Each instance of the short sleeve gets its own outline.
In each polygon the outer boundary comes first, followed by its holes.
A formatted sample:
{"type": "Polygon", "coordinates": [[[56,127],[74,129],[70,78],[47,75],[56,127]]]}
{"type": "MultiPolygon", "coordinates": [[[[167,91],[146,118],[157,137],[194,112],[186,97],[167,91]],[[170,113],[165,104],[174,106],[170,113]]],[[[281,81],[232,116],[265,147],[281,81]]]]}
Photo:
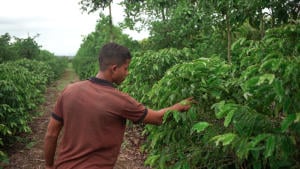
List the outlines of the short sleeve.
{"type": "Polygon", "coordinates": [[[130,96],[126,94],[125,94],[123,99],[124,103],[122,113],[121,115],[125,118],[130,120],[134,122],[135,123],[139,123],[143,121],[148,112],[147,108],[142,104],[140,103],[130,96]]]}
{"type": "Polygon", "coordinates": [[[63,96],[63,92],[58,98],[55,105],[54,110],[54,112],[52,112],[52,118],[54,118],[54,119],[63,123],[63,98],[62,100],[63,96]]]}

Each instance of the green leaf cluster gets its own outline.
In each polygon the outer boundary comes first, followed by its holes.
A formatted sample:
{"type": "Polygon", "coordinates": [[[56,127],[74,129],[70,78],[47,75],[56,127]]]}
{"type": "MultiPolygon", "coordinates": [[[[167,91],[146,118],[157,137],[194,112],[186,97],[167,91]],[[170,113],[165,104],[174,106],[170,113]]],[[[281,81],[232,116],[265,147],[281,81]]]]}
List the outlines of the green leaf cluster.
{"type": "Polygon", "coordinates": [[[11,61],[19,59],[27,58],[28,59],[38,59],[40,56],[40,47],[36,41],[34,39],[40,35],[36,35],[35,37],[20,38],[14,37],[14,41],[12,41],[12,37],[7,33],[4,33],[6,34],[0,36],[0,63],[6,62],[7,61],[11,61]]]}
{"type": "Polygon", "coordinates": [[[64,58],[51,57],[43,61],[24,59],[13,61],[9,61],[0,64],[0,149],[1,147],[0,156],[0,161],[4,162],[8,159],[5,153],[17,140],[18,136],[22,133],[32,132],[29,123],[36,114],[36,109],[44,100],[43,95],[46,89],[46,86],[50,84],[53,80],[59,76],[58,73],[61,73],[65,68],[67,64],[67,60],[64,58]],[[59,70],[54,70],[56,68],[59,70]]]}
{"type": "MultiPolygon", "coordinates": [[[[152,71],[145,71],[138,75],[138,70],[142,69],[140,62],[133,62],[134,77],[139,77],[142,81],[132,79],[127,85],[133,86],[150,83],[145,91],[143,87],[129,90],[139,94],[134,96],[141,97],[151,108],[159,109],[173,104],[185,98],[193,96],[198,103],[185,113],[169,112],[164,116],[163,125],[159,126],[147,125],[144,132],[147,136],[147,142],[144,148],[150,153],[145,163],[155,168],[273,168],[296,168],[299,164],[300,150],[298,146],[300,142],[299,103],[300,91],[299,80],[300,74],[299,43],[295,39],[299,38],[300,31],[297,25],[287,25],[282,27],[267,31],[265,37],[259,41],[248,40],[243,38],[235,42],[232,47],[233,55],[233,63],[229,64],[219,57],[201,58],[175,64],[166,70],[162,68],[163,76],[157,79],[153,78],[151,72],[155,70],[154,65],[158,62],[146,60],[152,65],[152,71]]],[[[143,55],[137,59],[142,59],[143,55]]]]}
{"type": "Polygon", "coordinates": [[[129,75],[123,83],[122,82],[121,90],[129,94],[136,99],[140,101],[145,103],[150,101],[146,95],[155,83],[161,79],[164,75],[166,71],[174,65],[182,63],[186,61],[192,60],[197,57],[195,50],[187,48],[180,50],[173,48],[169,48],[165,49],[162,49],[158,51],[147,51],[143,53],[138,54],[134,56],[131,62],[129,70],[129,75]]]}
{"type": "Polygon", "coordinates": [[[218,149],[212,150],[213,146],[211,138],[228,130],[222,124],[222,120],[214,119],[214,112],[211,108],[212,104],[219,101],[223,98],[227,97],[229,93],[227,79],[231,77],[231,66],[217,56],[212,58],[201,58],[188,62],[178,64],[169,69],[158,83],[154,85],[148,94],[154,108],[159,108],[174,104],[180,100],[192,96],[199,104],[193,106],[187,113],[171,112],[164,117],[164,125],[157,127],[148,125],[146,130],[148,141],[149,158],[159,155],[156,161],[145,162],[155,168],[198,168],[204,167],[215,168],[232,164],[232,157],[231,152],[224,152],[218,149]],[[158,162],[163,163],[161,166],[157,166],[158,162]]]}

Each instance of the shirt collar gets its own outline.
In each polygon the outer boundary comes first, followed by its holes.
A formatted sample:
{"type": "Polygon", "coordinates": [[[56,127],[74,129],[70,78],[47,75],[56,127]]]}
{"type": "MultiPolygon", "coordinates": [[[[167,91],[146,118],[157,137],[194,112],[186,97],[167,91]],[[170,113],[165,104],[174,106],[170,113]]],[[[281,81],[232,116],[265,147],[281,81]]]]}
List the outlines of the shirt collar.
{"type": "Polygon", "coordinates": [[[116,88],[114,84],[106,80],[97,78],[96,77],[92,77],[87,80],[92,81],[90,82],[95,83],[99,85],[108,86],[115,88],[116,88]]]}

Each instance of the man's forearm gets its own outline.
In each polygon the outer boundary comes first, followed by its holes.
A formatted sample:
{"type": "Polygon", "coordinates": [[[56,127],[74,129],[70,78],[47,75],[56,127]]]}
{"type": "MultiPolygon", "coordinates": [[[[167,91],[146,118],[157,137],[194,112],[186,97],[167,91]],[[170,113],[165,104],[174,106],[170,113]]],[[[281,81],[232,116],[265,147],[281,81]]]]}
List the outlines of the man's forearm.
{"type": "Polygon", "coordinates": [[[54,158],[56,150],[57,142],[57,137],[51,136],[47,136],[46,134],[45,140],[44,151],[46,166],[53,166],[54,162],[54,158]]]}
{"type": "Polygon", "coordinates": [[[179,105],[176,104],[174,105],[173,105],[169,107],[164,108],[157,111],[153,110],[149,109],[151,110],[147,110],[152,112],[148,112],[152,114],[151,120],[145,122],[148,123],[159,125],[162,124],[163,120],[163,117],[166,112],[171,111],[180,111],[181,109],[182,108],[177,106],[179,105]]]}
{"type": "Polygon", "coordinates": [[[150,109],[148,109],[148,113],[145,118],[144,121],[146,123],[154,124],[158,125],[162,124],[164,114],[168,111],[178,111],[183,112],[181,111],[186,111],[191,107],[191,103],[193,103],[194,102],[192,98],[188,98],[178,103],[166,108],[161,109],[157,111],[150,109]]]}

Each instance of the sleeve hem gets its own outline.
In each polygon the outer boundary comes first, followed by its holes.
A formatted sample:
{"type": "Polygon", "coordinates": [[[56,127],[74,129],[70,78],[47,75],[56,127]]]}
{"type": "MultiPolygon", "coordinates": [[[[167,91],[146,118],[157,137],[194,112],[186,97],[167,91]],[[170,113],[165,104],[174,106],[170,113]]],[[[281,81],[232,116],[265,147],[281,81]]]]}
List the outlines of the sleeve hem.
{"type": "Polygon", "coordinates": [[[148,109],[146,108],[143,113],[143,114],[138,120],[133,123],[137,124],[143,122],[143,121],[146,116],[148,112],[148,109]]]}
{"type": "Polygon", "coordinates": [[[58,121],[62,123],[63,123],[63,118],[57,115],[53,112],[51,114],[52,118],[53,118],[58,121]]]}

